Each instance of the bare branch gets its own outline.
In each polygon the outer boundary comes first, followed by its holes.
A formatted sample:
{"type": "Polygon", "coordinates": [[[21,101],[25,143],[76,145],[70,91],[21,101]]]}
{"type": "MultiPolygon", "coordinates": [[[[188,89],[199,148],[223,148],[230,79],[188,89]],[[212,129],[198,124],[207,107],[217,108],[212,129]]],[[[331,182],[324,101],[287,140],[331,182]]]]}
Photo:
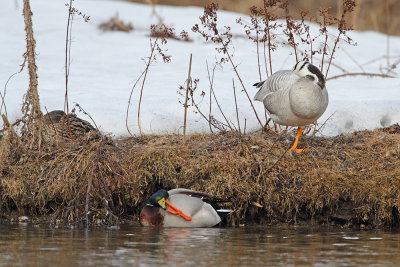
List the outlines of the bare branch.
{"type": "Polygon", "coordinates": [[[326,79],[327,81],[330,80],[336,79],[349,76],[365,76],[374,77],[391,78],[398,78],[396,77],[391,75],[376,73],[347,73],[343,74],[334,76],[331,77],[326,79]]]}

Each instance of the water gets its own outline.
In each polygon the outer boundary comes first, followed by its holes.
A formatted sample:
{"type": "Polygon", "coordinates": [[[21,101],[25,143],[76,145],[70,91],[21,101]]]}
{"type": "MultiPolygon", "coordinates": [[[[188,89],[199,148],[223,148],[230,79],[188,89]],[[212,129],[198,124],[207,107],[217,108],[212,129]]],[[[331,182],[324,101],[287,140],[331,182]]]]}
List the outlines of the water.
{"type": "Polygon", "coordinates": [[[123,226],[118,229],[53,229],[43,225],[23,225],[0,225],[0,266],[142,266],[296,266],[397,266],[400,262],[400,233],[377,231],[355,231],[320,228],[245,227],[237,228],[204,228],[154,229],[137,226],[123,226]]]}

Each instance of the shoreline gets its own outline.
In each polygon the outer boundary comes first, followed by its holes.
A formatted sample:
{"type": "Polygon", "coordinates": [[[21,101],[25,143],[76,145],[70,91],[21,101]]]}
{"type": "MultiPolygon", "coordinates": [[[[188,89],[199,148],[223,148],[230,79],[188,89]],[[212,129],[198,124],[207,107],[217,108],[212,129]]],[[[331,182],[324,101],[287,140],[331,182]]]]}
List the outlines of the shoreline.
{"type": "Polygon", "coordinates": [[[255,225],[331,225],[341,227],[359,227],[364,229],[381,228],[398,228],[400,224],[400,126],[393,126],[372,131],[362,131],[334,137],[315,137],[303,136],[300,145],[308,150],[299,154],[286,151],[294,136],[283,134],[272,136],[264,133],[240,135],[234,132],[219,134],[195,134],[187,136],[184,142],[182,136],[172,135],[151,135],[113,140],[109,138],[65,140],[44,144],[39,150],[30,148],[16,136],[7,135],[1,140],[0,163],[0,200],[1,220],[5,221],[22,216],[42,220],[50,224],[116,225],[137,221],[137,216],[148,197],[158,189],[187,188],[212,194],[218,197],[231,200],[234,213],[226,222],[226,226],[255,225]]]}

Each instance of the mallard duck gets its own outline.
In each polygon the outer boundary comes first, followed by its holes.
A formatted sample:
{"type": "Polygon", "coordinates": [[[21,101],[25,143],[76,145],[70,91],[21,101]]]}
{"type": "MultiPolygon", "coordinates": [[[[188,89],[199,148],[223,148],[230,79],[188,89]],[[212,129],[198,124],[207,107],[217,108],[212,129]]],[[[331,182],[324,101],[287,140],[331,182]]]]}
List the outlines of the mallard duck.
{"type": "Polygon", "coordinates": [[[254,100],[261,101],[269,113],[272,120],[277,123],[282,125],[298,127],[295,139],[290,151],[302,152],[303,149],[297,148],[299,140],[303,130],[303,127],[313,123],[324,113],[328,105],[329,100],[327,90],[325,86],[325,78],[319,69],[315,66],[306,61],[300,61],[294,66],[293,70],[283,70],[276,72],[264,81],[254,84],[259,90],[255,95],[254,100]]]}
{"type": "Polygon", "coordinates": [[[84,135],[90,132],[98,134],[99,132],[88,122],[79,118],[74,114],[67,115],[64,111],[59,110],[55,110],[48,113],[43,116],[44,120],[44,127],[45,133],[49,136],[53,138],[61,137],[62,138],[76,138],[84,135]]]}
{"type": "Polygon", "coordinates": [[[146,204],[142,209],[139,217],[140,225],[145,226],[176,227],[211,227],[215,226],[221,222],[221,217],[232,212],[231,210],[220,209],[218,203],[229,202],[215,197],[209,194],[186,189],[180,188],[167,191],[162,189],[153,194],[148,200],[146,204]]]}

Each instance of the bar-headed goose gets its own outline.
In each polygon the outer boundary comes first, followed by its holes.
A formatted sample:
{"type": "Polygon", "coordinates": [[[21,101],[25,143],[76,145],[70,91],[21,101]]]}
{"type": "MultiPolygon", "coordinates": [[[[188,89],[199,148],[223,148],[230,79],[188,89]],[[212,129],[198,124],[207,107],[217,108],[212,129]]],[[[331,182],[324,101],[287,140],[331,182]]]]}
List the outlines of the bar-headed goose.
{"type": "Polygon", "coordinates": [[[325,86],[325,78],[319,69],[315,66],[305,61],[300,61],[294,66],[293,70],[282,70],[276,72],[264,81],[254,84],[259,90],[253,99],[263,102],[265,107],[269,113],[272,120],[277,123],[282,125],[298,127],[296,137],[292,146],[289,150],[299,152],[303,149],[296,148],[304,126],[311,124],[317,120],[325,111],[329,102],[327,90],[325,86]]]}

